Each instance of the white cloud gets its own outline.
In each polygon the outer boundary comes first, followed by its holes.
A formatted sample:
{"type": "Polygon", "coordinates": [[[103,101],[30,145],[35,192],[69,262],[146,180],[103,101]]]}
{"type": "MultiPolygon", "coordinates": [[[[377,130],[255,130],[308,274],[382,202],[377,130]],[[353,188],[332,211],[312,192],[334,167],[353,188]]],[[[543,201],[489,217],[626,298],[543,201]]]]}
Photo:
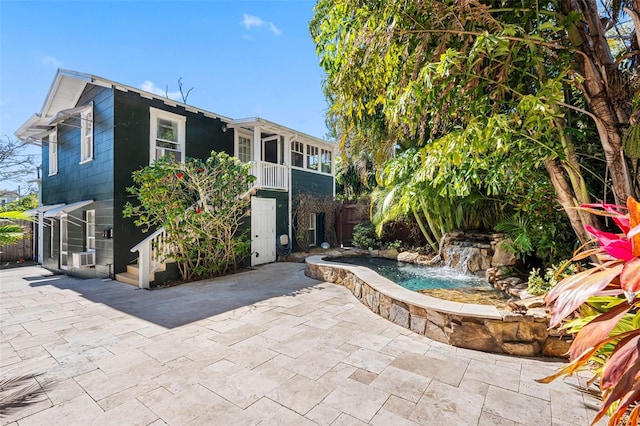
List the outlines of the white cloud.
{"type": "Polygon", "coordinates": [[[243,18],[242,23],[245,28],[249,30],[254,27],[258,28],[265,27],[274,34],[279,35],[281,34],[281,30],[277,28],[273,22],[265,21],[260,17],[247,14],[243,14],[243,18]]]}
{"type": "Polygon", "coordinates": [[[146,80],[139,87],[140,89],[160,96],[164,96],[169,98],[175,100],[181,101],[182,99],[180,91],[169,92],[168,93],[166,89],[158,87],[152,81],[146,80]]]}
{"type": "Polygon", "coordinates": [[[50,65],[57,68],[61,67],[63,65],[62,61],[61,61],[55,57],[50,55],[49,55],[42,57],[42,63],[46,65],[50,65]]]}

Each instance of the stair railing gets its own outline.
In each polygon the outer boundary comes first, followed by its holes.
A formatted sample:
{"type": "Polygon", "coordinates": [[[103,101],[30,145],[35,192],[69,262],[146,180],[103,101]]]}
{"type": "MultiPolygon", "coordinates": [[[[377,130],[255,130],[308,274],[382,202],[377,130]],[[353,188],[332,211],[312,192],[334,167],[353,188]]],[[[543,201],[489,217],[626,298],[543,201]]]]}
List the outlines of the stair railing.
{"type": "Polygon", "coordinates": [[[138,286],[142,289],[150,289],[150,276],[167,260],[166,256],[168,244],[165,228],[163,227],[152,233],[139,243],[129,250],[132,252],[138,252],[138,261],[139,271],[138,286]]]}

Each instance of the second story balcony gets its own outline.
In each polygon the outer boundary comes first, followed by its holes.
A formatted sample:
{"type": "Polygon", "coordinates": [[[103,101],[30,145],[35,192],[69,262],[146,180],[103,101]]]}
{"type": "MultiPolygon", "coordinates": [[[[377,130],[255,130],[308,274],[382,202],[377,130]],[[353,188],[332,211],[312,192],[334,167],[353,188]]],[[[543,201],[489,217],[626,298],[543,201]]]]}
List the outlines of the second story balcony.
{"type": "Polygon", "coordinates": [[[288,191],[290,187],[289,176],[289,169],[287,166],[263,161],[255,161],[251,163],[251,174],[255,176],[256,180],[254,183],[254,187],[258,189],[278,190],[283,191],[288,191]]]}

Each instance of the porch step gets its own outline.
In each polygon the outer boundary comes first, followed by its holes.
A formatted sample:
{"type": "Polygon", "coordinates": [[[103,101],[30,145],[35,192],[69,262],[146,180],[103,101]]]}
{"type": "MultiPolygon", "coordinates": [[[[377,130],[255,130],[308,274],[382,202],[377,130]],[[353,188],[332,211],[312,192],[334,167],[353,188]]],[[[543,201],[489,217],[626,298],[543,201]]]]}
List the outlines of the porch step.
{"type": "Polygon", "coordinates": [[[120,282],[136,286],[136,288],[139,284],[139,279],[137,274],[133,274],[129,272],[123,272],[125,273],[120,273],[116,274],[115,279],[120,282]]]}
{"type": "MultiPolygon", "coordinates": [[[[137,263],[127,265],[127,271],[123,273],[116,274],[116,280],[125,283],[137,286],[139,285],[139,266],[137,263]]],[[[166,265],[161,263],[155,271],[151,273],[149,278],[151,282],[155,280],[155,272],[161,272],[166,270],[166,265]]]]}

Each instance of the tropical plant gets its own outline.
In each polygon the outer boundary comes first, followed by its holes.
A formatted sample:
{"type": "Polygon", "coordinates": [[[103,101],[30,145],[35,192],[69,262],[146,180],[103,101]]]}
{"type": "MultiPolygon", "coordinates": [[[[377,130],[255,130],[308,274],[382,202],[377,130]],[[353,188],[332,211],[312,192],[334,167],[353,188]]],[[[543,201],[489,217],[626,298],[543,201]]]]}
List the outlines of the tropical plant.
{"type": "Polygon", "coordinates": [[[543,295],[547,293],[562,279],[577,273],[577,267],[573,263],[566,266],[564,264],[555,264],[548,267],[542,274],[539,268],[533,268],[530,272],[528,279],[528,285],[527,292],[532,295],[543,295]]]}
{"type": "Polygon", "coordinates": [[[33,218],[22,211],[5,211],[0,213],[0,245],[6,245],[13,244],[23,239],[27,236],[23,226],[16,221],[29,221],[33,218]]]}
{"type": "Polygon", "coordinates": [[[623,133],[638,110],[638,66],[637,31],[617,40],[613,54],[606,32],[618,28],[625,9],[637,27],[640,0],[613,1],[607,8],[598,8],[596,0],[542,2],[531,8],[527,2],[443,1],[431,0],[373,2],[361,0],[319,0],[310,29],[327,76],[324,88],[329,103],[328,122],[346,154],[367,152],[378,166],[411,147],[419,152],[419,168],[410,182],[427,183],[413,185],[405,198],[410,209],[421,210],[425,200],[429,206],[443,205],[441,197],[465,197],[476,191],[492,199],[528,182],[532,173],[544,173],[577,238],[583,243],[591,239],[584,226],[598,226],[594,217],[575,207],[590,201],[593,193],[602,194],[601,187],[590,188],[588,176],[601,166],[593,158],[602,159],[608,172],[594,181],[621,201],[634,194],[640,181],[633,179],[627,159],[621,154],[623,133]],[[588,139],[585,134],[594,134],[598,151],[594,156],[588,139]],[[608,12],[608,20],[602,19],[598,12],[608,12]]]}
{"type": "Polygon", "coordinates": [[[183,164],[164,157],[133,174],[134,185],[126,190],[137,198],[139,204],[127,203],[123,212],[125,217],[135,217],[135,224],[146,231],[164,226],[170,242],[167,257],[175,259],[181,274],[181,278],[186,281],[220,275],[237,270],[244,258],[249,254],[250,242],[243,228],[245,220],[249,213],[249,200],[239,198],[256,178],[250,175],[250,165],[244,164],[224,153],[213,152],[207,160],[188,158],[183,164]]]}
{"type": "Polygon", "coordinates": [[[360,248],[365,250],[369,250],[380,249],[382,246],[382,241],[376,233],[374,225],[370,221],[366,221],[355,225],[353,231],[353,243],[355,247],[360,248]]]}
{"type": "Polygon", "coordinates": [[[570,349],[570,363],[554,374],[539,381],[547,383],[563,375],[569,375],[593,363],[596,367],[592,381],[598,380],[603,402],[593,422],[600,420],[607,413],[611,414],[609,425],[637,425],[640,417],[640,321],[640,300],[637,296],[640,291],[640,203],[630,196],[625,207],[608,204],[592,204],[581,207],[584,211],[606,216],[612,219],[620,229],[621,233],[611,233],[588,227],[588,232],[594,236],[598,244],[594,248],[590,242],[572,258],[575,263],[589,258],[598,260],[590,269],[578,268],[578,272],[562,280],[547,294],[546,301],[552,312],[550,326],[554,327],[567,319],[572,319],[563,326],[576,335],[570,349]]]}

